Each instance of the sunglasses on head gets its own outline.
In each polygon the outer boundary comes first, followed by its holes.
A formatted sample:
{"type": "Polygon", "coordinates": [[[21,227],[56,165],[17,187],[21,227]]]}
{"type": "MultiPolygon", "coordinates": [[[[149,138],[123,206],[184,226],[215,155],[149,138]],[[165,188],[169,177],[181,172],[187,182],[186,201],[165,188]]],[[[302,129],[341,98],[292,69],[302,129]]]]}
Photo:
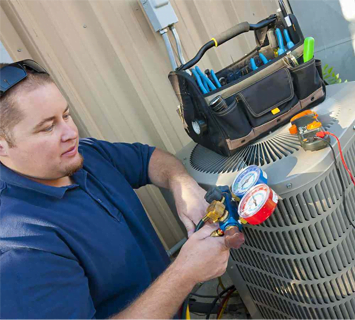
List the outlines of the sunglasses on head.
{"type": "Polygon", "coordinates": [[[26,78],[28,74],[27,69],[35,73],[41,73],[49,75],[47,71],[36,62],[30,59],[20,61],[7,65],[0,69],[0,98],[11,88],[26,78]]]}

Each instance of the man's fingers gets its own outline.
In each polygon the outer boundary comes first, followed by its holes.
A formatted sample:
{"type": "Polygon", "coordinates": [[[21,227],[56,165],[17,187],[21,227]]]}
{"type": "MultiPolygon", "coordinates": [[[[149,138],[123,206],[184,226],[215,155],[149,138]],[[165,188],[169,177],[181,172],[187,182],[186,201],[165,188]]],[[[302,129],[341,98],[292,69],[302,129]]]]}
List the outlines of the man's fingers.
{"type": "Polygon", "coordinates": [[[194,233],[194,229],[187,229],[188,237],[189,239],[194,233]]]}
{"type": "Polygon", "coordinates": [[[219,226],[218,222],[214,222],[211,220],[207,220],[206,223],[207,224],[214,227],[216,229],[220,228],[219,227],[219,226]]]}
{"type": "Polygon", "coordinates": [[[181,220],[183,223],[187,231],[188,235],[189,238],[192,234],[193,234],[195,230],[195,226],[193,222],[189,219],[187,217],[183,217],[182,219],[181,217],[181,220]]]}
{"type": "Polygon", "coordinates": [[[205,224],[202,228],[195,233],[197,238],[199,239],[203,239],[209,237],[214,230],[219,229],[217,228],[219,227],[214,224],[205,224]]]}

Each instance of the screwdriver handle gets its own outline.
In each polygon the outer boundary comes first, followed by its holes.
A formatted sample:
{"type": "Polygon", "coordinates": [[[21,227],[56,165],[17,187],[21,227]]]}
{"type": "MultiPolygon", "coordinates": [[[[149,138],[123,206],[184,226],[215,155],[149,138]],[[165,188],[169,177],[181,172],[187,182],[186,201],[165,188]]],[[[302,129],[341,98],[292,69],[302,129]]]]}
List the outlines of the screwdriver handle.
{"type": "Polygon", "coordinates": [[[254,59],[255,58],[251,58],[250,61],[251,67],[253,71],[259,68],[257,67],[254,59]]]}
{"type": "Polygon", "coordinates": [[[266,64],[270,61],[261,53],[259,53],[259,57],[260,57],[264,64],[266,64]]]}
{"type": "Polygon", "coordinates": [[[288,50],[289,48],[290,50],[293,46],[294,48],[294,44],[291,40],[288,32],[287,29],[284,29],[284,35],[286,42],[288,50]]]}
{"type": "Polygon", "coordinates": [[[313,37],[306,37],[304,41],[304,48],[303,57],[304,63],[305,63],[313,58],[314,54],[314,45],[315,41],[313,37]]]}
{"type": "Polygon", "coordinates": [[[286,52],[283,42],[282,34],[280,29],[278,28],[276,28],[275,32],[279,46],[278,53],[279,56],[286,52]]]}

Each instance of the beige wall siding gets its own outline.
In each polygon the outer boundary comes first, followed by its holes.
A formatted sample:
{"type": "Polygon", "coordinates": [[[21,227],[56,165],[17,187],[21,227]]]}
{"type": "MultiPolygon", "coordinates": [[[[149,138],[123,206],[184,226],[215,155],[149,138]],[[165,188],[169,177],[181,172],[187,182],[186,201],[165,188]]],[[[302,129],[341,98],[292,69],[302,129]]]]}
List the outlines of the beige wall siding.
{"type": "MultiPolygon", "coordinates": [[[[19,0],[15,1],[1,0],[0,17],[0,39],[14,61],[32,57],[46,67],[72,106],[74,117],[82,136],[90,136],[111,141],[140,142],[151,144],[174,154],[190,141],[182,126],[176,111],[178,103],[167,77],[171,68],[162,37],[154,32],[143,13],[138,0],[103,0],[89,1],[73,0],[53,1],[19,0]]],[[[200,47],[215,35],[240,22],[245,21],[255,23],[276,11],[277,2],[264,0],[176,0],[171,2],[179,19],[176,28],[179,33],[186,59],[192,58],[200,47]]],[[[152,185],[136,191],[166,247],[171,247],[183,237],[183,233],[170,211],[159,190],[152,185]]],[[[253,33],[249,33],[231,41],[216,49],[211,49],[199,64],[202,69],[212,68],[216,71],[236,60],[255,46],[253,33]]],[[[175,40],[170,36],[173,45],[175,40]]]]}

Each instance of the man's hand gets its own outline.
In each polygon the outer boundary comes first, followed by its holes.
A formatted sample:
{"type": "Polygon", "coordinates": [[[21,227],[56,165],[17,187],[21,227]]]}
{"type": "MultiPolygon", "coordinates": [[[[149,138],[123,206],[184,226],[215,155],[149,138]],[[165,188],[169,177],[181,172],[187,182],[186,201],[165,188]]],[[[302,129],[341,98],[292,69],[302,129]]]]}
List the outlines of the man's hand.
{"type": "Polygon", "coordinates": [[[208,205],[204,198],[206,191],[199,186],[191,177],[187,176],[177,179],[171,183],[171,189],[173,193],[176,206],[178,214],[181,220],[185,226],[189,237],[194,233],[195,227],[201,219],[205,216],[208,205]]]}
{"type": "Polygon", "coordinates": [[[195,284],[199,282],[204,282],[218,277],[224,274],[227,267],[229,256],[229,248],[225,247],[224,237],[211,237],[210,234],[217,229],[216,224],[208,224],[192,235],[182,248],[173,265],[178,269],[180,268],[182,273],[195,284]]]}
{"type": "Polygon", "coordinates": [[[134,302],[127,308],[113,318],[126,319],[167,319],[172,318],[186,297],[197,283],[207,281],[222,275],[226,271],[229,255],[229,249],[225,247],[223,237],[210,237],[211,232],[216,229],[216,225],[207,225],[191,236],[182,248],[177,258],[161,276],[134,302]]]}

